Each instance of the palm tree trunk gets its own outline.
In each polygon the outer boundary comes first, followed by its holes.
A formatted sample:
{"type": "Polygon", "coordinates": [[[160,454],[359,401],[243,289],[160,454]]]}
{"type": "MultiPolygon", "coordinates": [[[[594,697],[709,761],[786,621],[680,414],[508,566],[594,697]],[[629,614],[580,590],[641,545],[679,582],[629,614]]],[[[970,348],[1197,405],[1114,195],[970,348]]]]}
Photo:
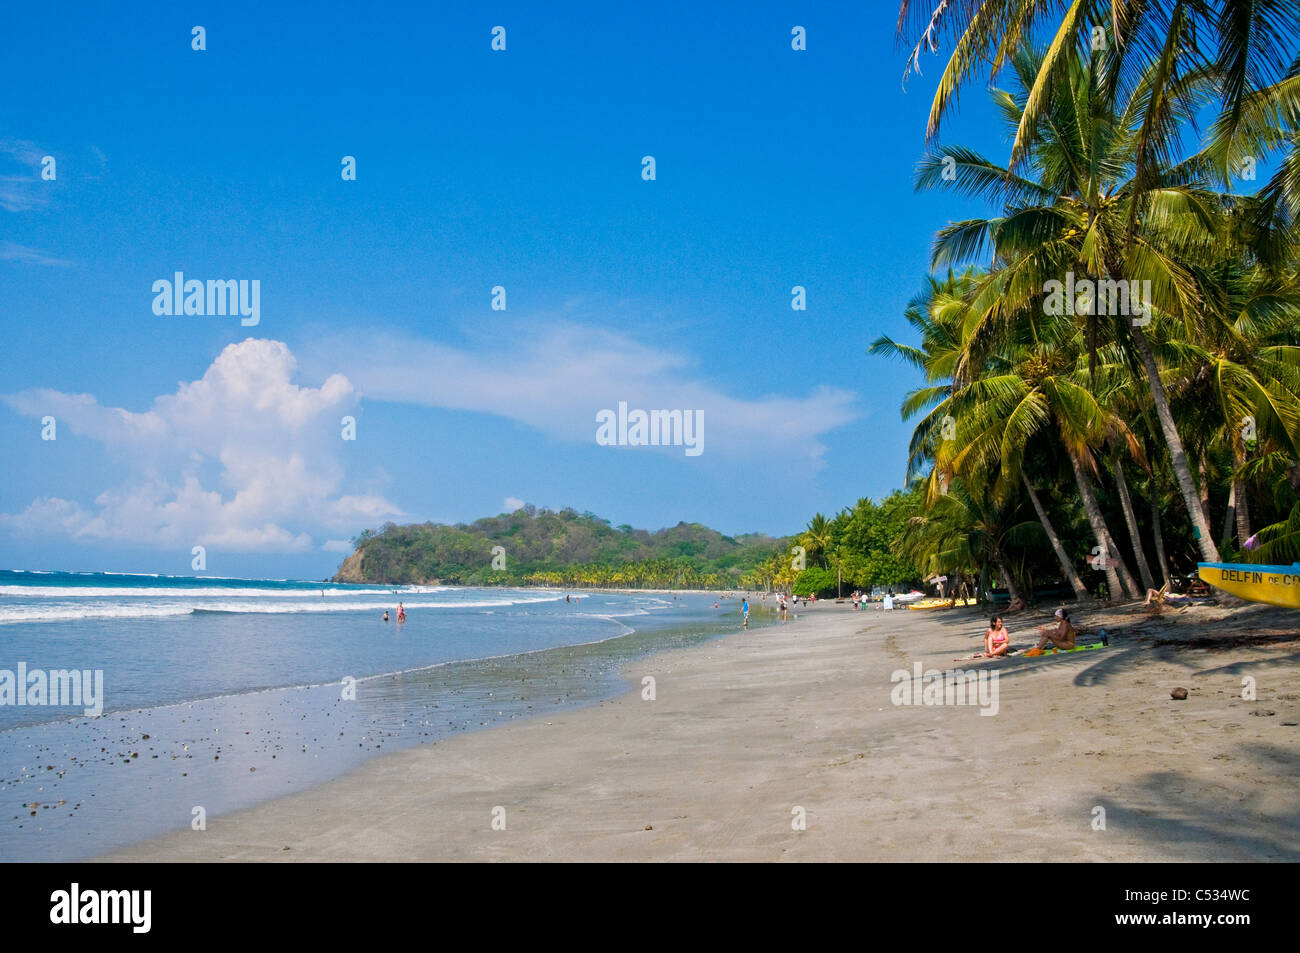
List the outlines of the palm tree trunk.
{"type": "Polygon", "coordinates": [[[1117,486],[1124,515],[1131,541],[1137,567],[1145,589],[1155,589],[1154,580],[1147,562],[1128,488],[1121,457],[1116,456],[1114,464],[1117,486]]]}
{"type": "Polygon", "coordinates": [[[987,597],[989,582],[989,574],[988,563],[985,561],[981,561],[977,597],[977,604],[987,604],[989,601],[987,597]]]}
{"type": "MultiPolygon", "coordinates": [[[[1234,500],[1236,508],[1236,526],[1238,546],[1244,549],[1246,542],[1251,535],[1251,527],[1248,496],[1248,490],[1245,482],[1237,479],[1234,474],[1233,488],[1234,500]]],[[[1240,447],[1234,445],[1234,460],[1239,471],[1245,462],[1245,454],[1240,447]]]]}
{"type": "Polygon", "coordinates": [[[1014,579],[1008,570],[1004,560],[999,549],[995,548],[991,555],[998,569],[999,574],[1007,587],[1010,601],[1013,603],[1019,600],[1023,602],[1021,595],[1014,579]]]}
{"type": "Polygon", "coordinates": [[[1236,508],[1237,484],[1234,480],[1230,487],[1230,491],[1226,509],[1223,527],[1220,536],[1219,546],[1223,548],[1228,547],[1231,541],[1236,521],[1236,508]]]}
{"type": "Polygon", "coordinates": [[[1158,563],[1161,571],[1163,584],[1170,585],[1172,582],[1164,545],[1158,496],[1155,486],[1153,484],[1150,502],[1153,532],[1158,563]]]}
{"type": "Polygon", "coordinates": [[[1184,447],[1174,421],[1167,397],[1151,347],[1141,326],[1134,326],[1130,329],[1144,368],[1165,442],[1169,450],[1171,463],[1179,489],[1190,517],[1203,562],[1220,562],[1219,553],[1212,539],[1210,526],[1201,509],[1184,447]]]}
{"type": "Polygon", "coordinates": [[[1210,512],[1209,476],[1207,466],[1206,459],[1203,455],[1199,464],[1199,476],[1200,480],[1199,495],[1200,505],[1206,524],[1209,525],[1211,521],[1210,512]]]}
{"type": "Polygon", "coordinates": [[[1142,598],[1143,594],[1138,588],[1137,581],[1127,566],[1122,553],[1108,527],[1103,520],[1103,528],[1105,532],[1107,551],[1112,555],[1117,573],[1124,588],[1124,592],[1132,599],[1142,598]]]}
{"type": "Polygon", "coordinates": [[[1102,515],[1094,494],[1075,452],[1067,446],[1067,453],[1070,459],[1082,501],[1096,540],[1098,545],[1094,551],[1100,558],[1093,566],[1102,570],[1106,576],[1110,599],[1117,600],[1124,594],[1116,568],[1118,560],[1102,515]]]}
{"type": "Polygon", "coordinates": [[[1084,600],[1088,594],[1087,589],[1071,564],[1062,544],[1051,523],[1035,491],[1022,469],[1021,476],[1035,510],[1058,559],[1063,574],[1074,590],[1076,600],[1084,600]]]}

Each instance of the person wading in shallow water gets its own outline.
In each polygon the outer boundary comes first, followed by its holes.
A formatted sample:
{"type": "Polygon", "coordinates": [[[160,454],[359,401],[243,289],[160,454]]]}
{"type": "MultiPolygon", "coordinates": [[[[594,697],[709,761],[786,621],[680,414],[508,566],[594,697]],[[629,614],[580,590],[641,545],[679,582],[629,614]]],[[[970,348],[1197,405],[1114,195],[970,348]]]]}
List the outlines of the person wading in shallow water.
{"type": "Polygon", "coordinates": [[[399,602],[397,609],[396,621],[403,624],[406,620],[406,614],[402,603],[399,602]]]}

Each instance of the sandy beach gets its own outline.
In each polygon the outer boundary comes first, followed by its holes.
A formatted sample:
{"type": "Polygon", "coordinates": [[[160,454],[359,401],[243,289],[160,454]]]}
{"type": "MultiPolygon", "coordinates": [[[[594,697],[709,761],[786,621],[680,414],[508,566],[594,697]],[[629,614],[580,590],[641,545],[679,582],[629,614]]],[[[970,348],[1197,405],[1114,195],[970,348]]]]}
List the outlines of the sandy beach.
{"type": "MultiPolygon", "coordinates": [[[[854,610],[828,602],[800,611],[796,621],[650,657],[628,668],[629,691],[611,702],[464,735],[380,757],[337,780],[227,816],[209,817],[206,831],[181,830],[107,855],[109,861],[772,861],[1300,861],[1300,813],[1293,786],[1300,769],[1300,636],[1293,613],[1264,607],[1167,609],[1155,616],[1138,606],[1079,614],[1083,627],[1106,626],[1114,643],[1109,649],[1041,659],[953,662],[979,648],[985,619],[974,607],[937,612],[854,610]],[[995,716],[974,705],[895,705],[892,673],[925,669],[997,670],[995,716]],[[1245,676],[1253,678],[1255,701],[1242,698],[1245,676]],[[654,678],[654,700],[643,699],[645,676],[654,678]],[[1190,690],[1185,702],[1169,697],[1179,685],[1190,690]]],[[[1023,647],[1046,614],[1008,616],[1013,643],[1023,647]]]]}

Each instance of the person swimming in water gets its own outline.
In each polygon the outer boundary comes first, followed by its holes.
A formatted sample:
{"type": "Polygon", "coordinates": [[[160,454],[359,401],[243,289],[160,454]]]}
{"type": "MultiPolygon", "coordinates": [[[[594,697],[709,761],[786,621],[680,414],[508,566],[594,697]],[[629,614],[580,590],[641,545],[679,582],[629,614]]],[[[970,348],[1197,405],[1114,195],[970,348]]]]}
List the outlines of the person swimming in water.
{"type": "Polygon", "coordinates": [[[389,614],[388,610],[385,610],[382,617],[382,622],[383,620],[386,624],[389,620],[389,614]]]}

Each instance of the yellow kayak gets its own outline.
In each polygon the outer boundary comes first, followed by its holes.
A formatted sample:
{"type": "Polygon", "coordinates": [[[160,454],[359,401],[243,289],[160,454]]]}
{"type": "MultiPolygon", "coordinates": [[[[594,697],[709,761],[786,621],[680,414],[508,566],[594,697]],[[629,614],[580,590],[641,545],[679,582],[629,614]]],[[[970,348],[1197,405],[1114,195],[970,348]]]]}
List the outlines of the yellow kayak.
{"type": "Polygon", "coordinates": [[[910,609],[919,610],[953,608],[955,604],[952,600],[927,599],[911,603],[906,606],[910,609]]]}
{"type": "Polygon", "coordinates": [[[1199,577],[1208,584],[1245,600],[1290,608],[1300,608],[1300,563],[1289,566],[1256,564],[1198,563],[1199,577]]]}

